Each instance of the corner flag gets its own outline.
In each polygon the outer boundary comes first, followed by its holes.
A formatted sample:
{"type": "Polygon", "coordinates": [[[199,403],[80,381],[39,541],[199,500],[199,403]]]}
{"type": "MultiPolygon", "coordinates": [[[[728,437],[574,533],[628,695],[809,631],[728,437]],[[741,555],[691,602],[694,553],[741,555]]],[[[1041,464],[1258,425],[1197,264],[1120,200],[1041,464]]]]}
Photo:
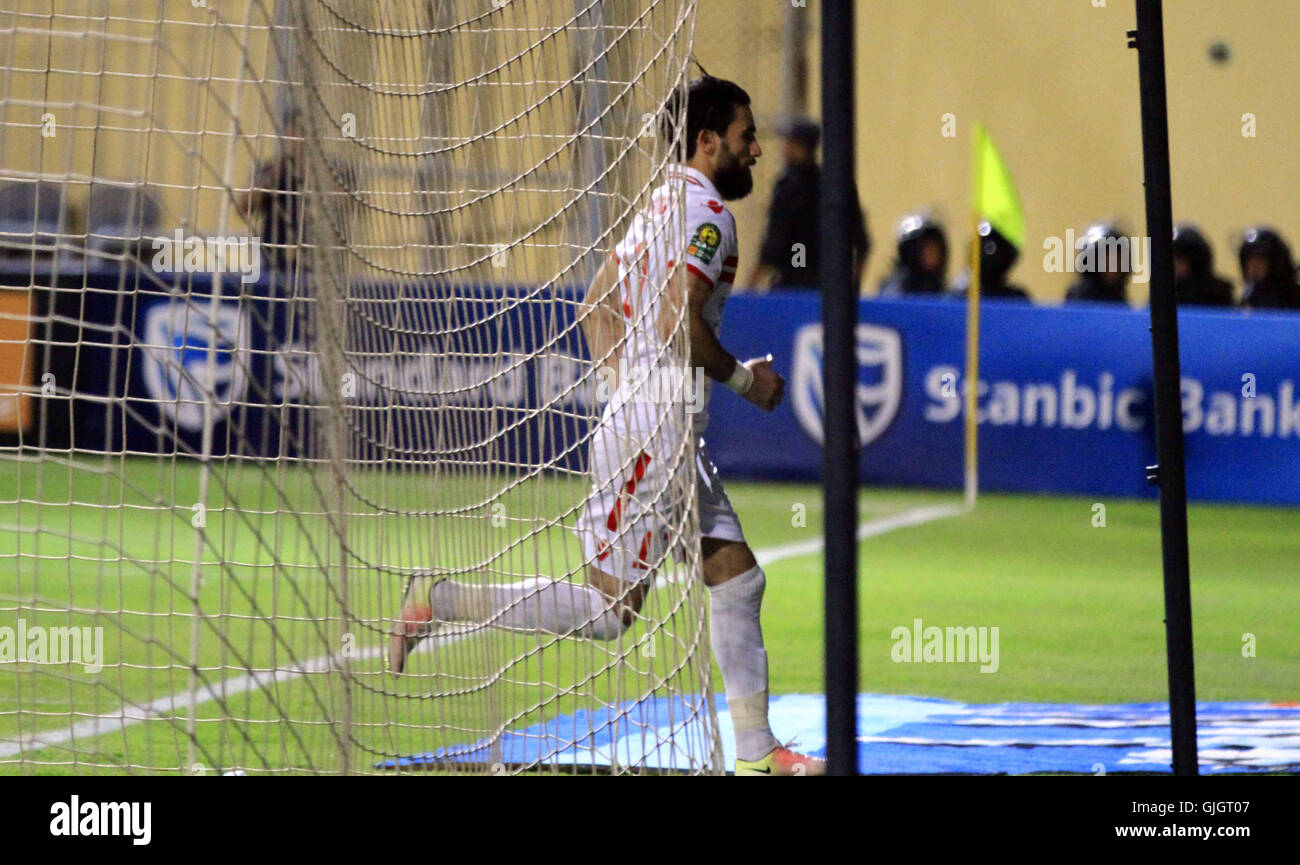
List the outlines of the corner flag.
{"type": "Polygon", "coordinates": [[[983,218],[988,220],[993,227],[1018,249],[1022,249],[1025,241],[1025,220],[1016,188],[998,151],[982,125],[975,124],[975,158],[973,183],[974,189],[973,202],[976,219],[983,218]]]}
{"type": "Polygon", "coordinates": [[[974,157],[972,171],[972,234],[970,254],[971,277],[968,294],[965,418],[965,495],[967,507],[974,507],[978,490],[977,433],[978,359],[979,351],[980,242],[979,226],[982,219],[987,219],[990,225],[1018,249],[1023,248],[1025,237],[1025,222],[1017,191],[1001,157],[982,124],[976,123],[974,127],[974,157]]]}

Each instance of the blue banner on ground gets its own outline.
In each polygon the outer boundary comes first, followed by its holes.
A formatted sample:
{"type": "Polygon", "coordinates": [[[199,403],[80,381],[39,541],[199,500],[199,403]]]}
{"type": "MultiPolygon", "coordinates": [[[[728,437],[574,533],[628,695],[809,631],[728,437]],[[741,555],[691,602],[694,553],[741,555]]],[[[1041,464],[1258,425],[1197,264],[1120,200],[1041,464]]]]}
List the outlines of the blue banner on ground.
{"type": "MultiPolygon", "coordinates": [[[[1017,703],[977,705],[939,699],[860,694],[858,700],[859,771],[864,774],[1171,773],[1171,752],[1168,705],[1164,703],[1100,705],[1017,703]]],[[[688,707],[679,699],[657,698],[602,710],[558,717],[547,724],[503,733],[496,741],[376,763],[376,768],[434,768],[452,762],[499,762],[505,767],[577,766],[599,768],[615,765],[653,770],[684,770],[707,759],[707,753],[688,752],[690,742],[668,746],[667,733],[655,719],[680,719],[688,707]]],[[[1259,702],[1209,702],[1197,704],[1199,767],[1203,774],[1300,771],[1300,705],[1259,702]]],[[[802,753],[825,756],[825,701],[821,695],[784,695],[771,698],[769,716],[773,730],[786,740],[795,739],[802,753]]],[[[726,767],[734,766],[735,748],[725,696],[715,695],[726,767]]],[[[708,742],[696,742],[693,747],[707,750],[708,742]]]]}

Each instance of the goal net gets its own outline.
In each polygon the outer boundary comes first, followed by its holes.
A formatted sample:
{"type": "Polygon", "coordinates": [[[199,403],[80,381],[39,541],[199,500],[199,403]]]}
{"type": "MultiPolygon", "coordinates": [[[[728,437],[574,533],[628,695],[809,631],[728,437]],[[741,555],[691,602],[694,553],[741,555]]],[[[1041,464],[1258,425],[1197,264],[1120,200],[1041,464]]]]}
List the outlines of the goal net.
{"type": "MultiPolygon", "coordinates": [[[[685,91],[695,0],[233,0],[143,4],[102,0],[0,4],[0,525],[0,772],[290,773],[599,771],[704,773],[722,770],[694,510],[695,459],[683,383],[658,399],[655,453],[668,455],[653,507],[671,544],[649,565],[655,583],[632,626],[610,641],[510,626],[498,609],[480,619],[436,624],[395,676],[385,658],[408,580],[416,575],[493,588],[541,578],[583,583],[587,564],[574,527],[592,487],[587,454],[603,408],[601,373],[620,347],[593,358],[583,334],[585,287],[663,180],[676,148],[657,133],[660,112],[685,91]]],[[[665,356],[685,355],[685,320],[677,315],[665,335],[665,356]]],[[[660,209],[683,207],[671,185],[660,209]]]]}

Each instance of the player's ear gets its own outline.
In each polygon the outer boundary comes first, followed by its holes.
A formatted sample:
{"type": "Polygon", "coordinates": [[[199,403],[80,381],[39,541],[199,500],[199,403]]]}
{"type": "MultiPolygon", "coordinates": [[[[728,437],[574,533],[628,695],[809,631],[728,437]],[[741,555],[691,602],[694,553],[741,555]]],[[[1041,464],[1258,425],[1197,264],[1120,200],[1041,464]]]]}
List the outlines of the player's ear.
{"type": "Polygon", "coordinates": [[[717,133],[710,129],[704,128],[699,132],[696,144],[697,151],[701,151],[707,156],[712,157],[715,152],[718,140],[717,133]]]}

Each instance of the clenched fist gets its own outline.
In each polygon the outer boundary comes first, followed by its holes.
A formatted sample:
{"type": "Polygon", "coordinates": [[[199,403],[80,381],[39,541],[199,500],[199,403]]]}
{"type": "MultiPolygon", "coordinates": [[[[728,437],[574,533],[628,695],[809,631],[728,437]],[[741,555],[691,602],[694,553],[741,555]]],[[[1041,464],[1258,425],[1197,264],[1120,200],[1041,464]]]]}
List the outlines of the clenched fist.
{"type": "Polygon", "coordinates": [[[770,355],[765,357],[752,359],[743,363],[753,374],[753,383],[744,397],[765,411],[773,411],[783,400],[785,382],[784,378],[772,368],[772,360],[770,355]]]}

